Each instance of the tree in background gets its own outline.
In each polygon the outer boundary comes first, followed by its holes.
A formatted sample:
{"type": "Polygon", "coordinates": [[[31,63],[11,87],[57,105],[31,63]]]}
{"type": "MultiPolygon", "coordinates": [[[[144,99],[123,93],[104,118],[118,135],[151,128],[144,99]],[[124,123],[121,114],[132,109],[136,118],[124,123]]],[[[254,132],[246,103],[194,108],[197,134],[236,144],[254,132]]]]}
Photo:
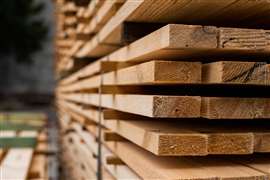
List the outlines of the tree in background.
{"type": "Polygon", "coordinates": [[[44,22],[39,16],[42,11],[44,7],[44,4],[38,3],[34,0],[0,0],[0,20],[1,24],[0,33],[0,56],[14,56],[18,62],[23,63],[28,63],[32,61],[31,55],[37,51],[41,50],[43,42],[47,38],[48,28],[44,22]]]}

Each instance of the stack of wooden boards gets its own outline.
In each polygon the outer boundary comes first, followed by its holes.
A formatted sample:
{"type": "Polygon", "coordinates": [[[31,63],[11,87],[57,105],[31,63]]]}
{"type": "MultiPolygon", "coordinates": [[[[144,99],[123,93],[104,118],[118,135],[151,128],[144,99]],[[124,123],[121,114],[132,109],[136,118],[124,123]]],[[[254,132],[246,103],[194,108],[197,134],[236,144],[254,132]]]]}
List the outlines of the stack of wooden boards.
{"type": "Polygon", "coordinates": [[[48,136],[46,130],[44,127],[47,118],[44,114],[38,113],[31,113],[22,112],[18,113],[0,113],[0,170],[1,172],[0,179],[7,180],[27,180],[25,179],[34,180],[44,180],[49,179],[48,176],[47,165],[48,167],[47,157],[49,153],[48,148],[48,136]]]}
{"type": "MultiPolygon", "coordinates": [[[[65,50],[70,53],[56,61],[68,65],[63,59],[68,59],[74,63],[92,59],[91,63],[62,78],[59,82],[56,91],[56,101],[62,133],[63,162],[70,171],[70,177],[87,179],[94,178],[96,173],[102,173],[104,178],[125,179],[270,179],[270,88],[270,1],[230,0],[226,1],[214,0],[178,0],[174,1],[156,0],[131,0],[121,1],[121,6],[116,10],[108,9],[104,12],[105,7],[114,1],[93,0],[82,6],[82,1],[57,1],[57,5],[65,7],[72,3],[78,14],[91,9],[91,17],[82,24],[77,18],[77,29],[86,29],[99,18],[99,11],[107,20],[95,31],[82,31],[91,38],[80,41],[80,47],[76,38],[66,49],[59,45],[57,46],[58,52],[65,50]]],[[[67,29],[61,29],[57,41],[62,41],[60,33],[66,33],[67,29]]],[[[62,27],[61,22],[66,21],[67,17],[57,24],[62,27]]],[[[58,68],[60,74],[66,70],[58,68]]],[[[80,36],[80,32],[75,32],[76,36],[80,36]]]]}
{"type": "Polygon", "coordinates": [[[98,32],[109,20],[117,11],[121,7],[125,0],[110,0],[105,3],[104,4],[105,0],[94,0],[90,2],[90,0],[70,1],[61,0],[57,0],[56,9],[57,14],[56,14],[58,21],[57,26],[58,38],[56,39],[57,51],[56,71],[60,77],[61,76],[64,75],[66,71],[69,72],[75,69],[75,70],[85,65],[90,59],[81,61],[75,58],[72,58],[78,50],[98,32]]]}

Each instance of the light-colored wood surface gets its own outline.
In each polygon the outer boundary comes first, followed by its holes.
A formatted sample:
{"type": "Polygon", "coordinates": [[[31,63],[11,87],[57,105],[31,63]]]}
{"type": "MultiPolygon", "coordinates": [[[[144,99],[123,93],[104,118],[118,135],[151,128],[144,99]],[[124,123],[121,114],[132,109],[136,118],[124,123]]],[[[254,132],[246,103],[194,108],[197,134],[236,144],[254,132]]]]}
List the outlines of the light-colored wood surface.
{"type": "MultiPolygon", "coordinates": [[[[101,30],[96,37],[101,41],[94,47],[89,47],[87,44],[85,47],[93,56],[95,53],[94,49],[98,48],[97,46],[103,46],[100,44],[121,44],[121,40],[122,26],[124,21],[143,22],[162,22],[169,23],[176,22],[184,24],[201,24],[199,23],[207,24],[228,25],[232,28],[232,24],[239,26],[255,25],[258,21],[257,27],[259,24],[260,16],[265,17],[269,16],[269,1],[246,1],[238,0],[240,1],[231,0],[224,2],[216,1],[207,1],[201,2],[184,0],[186,1],[169,2],[165,0],[136,0],[138,1],[128,0],[119,11],[101,30]]],[[[111,48],[101,54],[104,55],[113,51],[114,49],[112,45],[111,48]]],[[[267,25],[267,20],[265,20],[263,25],[267,25]]]]}
{"type": "Polygon", "coordinates": [[[266,63],[262,62],[244,62],[222,61],[218,61],[220,62],[216,62],[205,64],[203,65],[202,72],[202,81],[206,83],[216,83],[237,84],[251,84],[266,85],[270,85],[270,65],[266,63]]]}
{"type": "MultiPolygon", "coordinates": [[[[100,75],[98,75],[75,82],[71,84],[65,84],[57,88],[57,91],[64,92],[71,92],[85,90],[97,89],[101,84],[102,81],[103,87],[107,86],[128,85],[161,85],[178,84],[176,85],[185,84],[208,84],[206,85],[215,84],[219,85],[228,84],[253,85],[270,85],[270,68],[269,64],[257,62],[241,62],[223,61],[206,64],[204,64],[201,69],[201,64],[198,62],[189,62],[167,61],[152,61],[128,67],[100,75]]],[[[75,74],[62,82],[67,82],[74,81],[77,74],[75,74]]]]}
{"type": "MultiPolygon", "coordinates": [[[[229,126],[214,124],[198,124],[204,121],[195,121],[191,124],[184,120],[177,122],[171,122],[165,119],[158,119],[154,120],[145,118],[130,116],[126,115],[125,120],[120,120],[124,116],[120,113],[116,113],[115,117],[112,117],[107,120],[102,120],[101,124],[111,130],[112,135],[108,137],[104,136],[105,141],[124,141],[120,138],[115,136],[115,132],[141,147],[159,156],[167,156],[171,155],[175,156],[192,155],[224,154],[251,154],[255,152],[270,152],[270,133],[267,129],[267,126],[248,126],[243,125],[241,126],[232,124],[229,126]],[[119,121],[114,119],[119,116],[119,121]]],[[[98,114],[98,110],[82,109],[78,106],[67,102],[62,105],[67,109],[67,113],[73,111],[89,118],[88,114],[98,114]]],[[[98,122],[98,116],[90,116],[90,120],[98,122]]],[[[105,133],[106,136],[109,133],[105,133]]]]}
{"type": "Polygon", "coordinates": [[[29,168],[30,168],[30,166],[33,154],[33,149],[29,148],[23,148],[19,149],[10,149],[5,157],[2,162],[0,166],[1,172],[1,179],[5,179],[7,180],[11,179],[22,180],[26,180],[29,168]]]}
{"type": "Polygon", "coordinates": [[[152,61],[137,65],[111,72],[85,79],[71,84],[58,87],[56,91],[65,92],[69,92],[83,90],[89,90],[94,88],[98,88],[101,84],[101,78],[103,86],[109,85],[113,86],[118,85],[152,85],[175,84],[182,84],[201,83],[201,63],[197,62],[187,62],[165,61],[152,61]]]}
{"type": "Polygon", "coordinates": [[[223,179],[239,179],[237,178],[245,179],[268,178],[267,174],[261,172],[240,164],[214,158],[199,158],[183,157],[179,158],[171,157],[158,157],[136,146],[131,143],[125,142],[121,142],[109,143],[105,143],[130,167],[144,179],[216,179],[214,178],[223,179]]]}
{"type": "MultiPolygon", "coordinates": [[[[97,143],[95,139],[96,139],[92,134],[87,131],[82,130],[82,129],[81,125],[74,123],[73,126],[77,133],[73,133],[72,136],[69,135],[74,141],[76,145],[77,149],[78,156],[80,156],[84,159],[82,161],[86,162],[85,156],[81,155],[86,153],[88,153],[88,157],[92,157],[97,154],[97,143]],[[83,138],[83,141],[79,140],[83,138]],[[89,153],[93,153],[93,154],[89,154],[89,153]]],[[[123,165],[110,165],[106,164],[106,159],[105,157],[114,155],[108,150],[107,146],[102,146],[102,154],[104,155],[102,159],[104,168],[113,175],[115,179],[140,179],[139,177],[126,166],[122,164],[123,165]]],[[[96,169],[96,159],[92,159],[92,167],[95,171],[96,169]]],[[[91,158],[88,158],[87,160],[89,163],[91,158]]],[[[105,175],[105,179],[109,175],[105,175]]]]}
{"type": "Polygon", "coordinates": [[[48,169],[47,159],[46,155],[35,154],[32,161],[28,176],[28,179],[35,180],[44,180],[48,179],[47,169],[48,169]]]}
{"type": "Polygon", "coordinates": [[[219,28],[211,26],[182,25],[178,24],[169,24],[150,34],[110,54],[108,58],[115,61],[144,61],[154,59],[187,59],[198,58],[202,60],[213,57],[236,57],[241,58],[254,56],[262,59],[268,57],[270,53],[269,44],[267,31],[263,30],[228,28],[219,28]]]}
{"type": "MultiPolygon", "coordinates": [[[[210,97],[188,96],[167,96],[145,95],[118,95],[102,94],[102,107],[110,108],[121,111],[150,117],[184,118],[191,117],[201,117],[209,119],[266,119],[270,117],[269,111],[270,105],[270,98],[246,98],[234,97],[236,98],[228,97],[210,97]],[[202,99],[202,103],[200,103],[200,99],[202,99]]],[[[92,94],[72,93],[74,94],[59,95],[59,99],[65,99],[71,101],[98,106],[99,104],[99,99],[97,94],[92,94]]]]}
{"type": "MultiPolygon", "coordinates": [[[[169,117],[174,118],[178,117],[187,118],[196,117],[200,117],[201,98],[198,96],[170,96],[148,95],[125,95],[117,94],[113,95],[109,94],[102,94],[102,106],[107,108],[111,108],[117,110],[136,114],[151,117],[169,117]]],[[[59,96],[59,98],[92,105],[97,106],[99,105],[99,94],[86,94],[78,93],[76,94],[68,94],[59,96]]]]}
{"type": "Polygon", "coordinates": [[[248,157],[241,158],[237,157],[231,158],[232,160],[241,164],[243,164],[247,165],[247,166],[257,170],[265,173],[270,175],[270,159],[269,155],[256,155],[258,156],[248,157]]]}
{"type": "Polygon", "coordinates": [[[201,116],[210,119],[261,119],[261,118],[265,119],[269,119],[270,117],[270,99],[268,98],[244,98],[216,97],[203,97],[202,100],[202,112],[201,116]]]}

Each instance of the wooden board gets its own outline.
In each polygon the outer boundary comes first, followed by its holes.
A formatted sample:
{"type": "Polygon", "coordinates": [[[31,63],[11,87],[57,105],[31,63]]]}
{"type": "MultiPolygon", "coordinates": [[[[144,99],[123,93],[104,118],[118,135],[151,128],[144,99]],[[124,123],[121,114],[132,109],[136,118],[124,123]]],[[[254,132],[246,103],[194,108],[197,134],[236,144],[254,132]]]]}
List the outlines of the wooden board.
{"type": "MultiPolygon", "coordinates": [[[[97,167],[96,165],[97,161],[97,160],[94,155],[96,155],[97,149],[97,142],[95,141],[95,137],[88,132],[87,131],[83,131],[81,126],[77,124],[75,124],[74,128],[77,129],[75,133],[68,135],[73,139],[74,147],[72,148],[76,149],[77,155],[76,154],[77,158],[79,155],[80,162],[85,162],[85,164],[90,163],[89,165],[96,171],[97,167]],[[85,156],[89,157],[86,161],[85,156]]],[[[139,179],[129,168],[124,165],[118,166],[120,165],[111,166],[107,166],[105,162],[103,165],[105,169],[109,171],[115,177],[122,179],[130,178],[135,179],[139,179]]],[[[106,157],[108,154],[112,154],[111,151],[110,153],[104,145],[102,148],[102,153],[104,156],[102,157],[106,157]]],[[[108,174],[104,174],[104,178],[108,180],[108,174]]]]}
{"type": "MultiPolygon", "coordinates": [[[[102,145],[102,155],[103,155],[102,159],[104,167],[116,178],[114,179],[140,179],[129,167],[124,164],[122,164],[108,165],[106,162],[106,157],[114,155],[110,152],[106,146],[102,145]]],[[[76,127],[76,131],[79,136],[83,138],[84,142],[88,145],[88,147],[92,149],[95,154],[97,154],[97,148],[98,146],[96,141],[94,140],[96,139],[94,133],[93,135],[93,131],[82,131],[78,124],[76,127]]]]}
{"type": "Polygon", "coordinates": [[[92,18],[96,13],[101,6],[105,1],[103,0],[94,0],[90,2],[87,8],[84,13],[83,17],[86,18],[92,18]]]}
{"type": "Polygon", "coordinates": [[[68,92],[91,89],[100,87],[101,82],[101,77],[102,79],[103,85],[152,85],[175,84],[182,84],[201,83],[201,62],[185,62],[163,61],[152,61],[129,67],[101,75],[96,76],[76,82],[72,84],[58,87],[57,90],[61,92],[68,92]]]}
{"type": "Polygon", "coordinates": [[[210,154],[251,154],[255,152],[261,152],[262,149],[266,152],[267,145],[255,148],[258,143],[264,141],[269,141],[269,132],[264,132],[263,128],[255,129],[249,129],[245,130],[246,126],[242,127],[243,130],[236,128],[232,125],[229,129],[221,128],[220,126],[202,125],[201,126],[195,125],[191,125],[186,122],[180,123],[170,123],[155,121],[140,121],[138,118],[138,121],[133,121],[109,120],[104,123],[105,126],[143,148],[157,155],[162,156],[202,156],[210,154]],[[261,136],[257,136],[256,132],[262,130],[261,136]]]}
{"type": "Polygon", "coordinates": [[[268,98],[244,98],[216,97],[205,97],[203,98],[202,99],[202,107],[201,116],[210,119],[262,119],[260,118],[269,119],[270,117],[270,99],[268,98]]]}
{"type": "Polygon", "coordinates": [[[6,156],[0,166],[1,172],[1,178],[6,179],[15,179],[26,180],[31,161],[33,154],[33,149],[27,148],[23,149],[13,149],[9,150],[6,156]],[[16,171],[13,170],[16,169],[16,171]]]}
{"type": "MultiPolygon", "coordinates": [[[[93,76],[70,84],[65,83],[57,88],[57,91],[62,92],[67,92],[96,89],[103,83],[103,87],[108,86],[131,85],[168,85],[173,84],[178,85],[185,84],[201,84],[210,85],[214,84],[221,85],[227,84],[242,85],[270,85],[270,65],[262,62],[249,62],[227,61],[222,61],[205,64],[204,63],[201,69],[201,62],[160,61],[151,61],[135,65],[100,75],[93,76]]],[[[75,74],[62,81],[65,82],[71,82],[75,81],[75,76],[79,77],[75,74]]]]}
{"type": "Polygon", "coordinates": [[[98,32],[98,30],[104,26],[115,14],[124,2],[124,0],[112,0],[110,1],[105,1],[98,11],[97,12],[95,17],[93,17],[91,21],[85,29],[84,32],[87,33],[94,33],[98,32]]]}
{"type": "MultiPolygon", "coordinates": [[[[233,22],[234,26],[241,26],[239,22],[241,18],[242,26],[249,24],[254,26],[255,22],[259,22],[260,18],[259,14],[264,16],[268,13],[269,17],[269,2],[265,1],[256,2],[244,1],[246,2],[231,0],[225,2],[215,1],[206,1],[202,3],[201,2],[191,1],[168,2],[164,0],[152,1],[154,0],[146,1],[141,0],[139,1],[128,0],[115,16],[101,30],[97,36],[101,43],[96,45],[101,47],[101,44],[112,44],[117,45],[121,44],[122,25],[124,21],[134,22],[161,22],[170,23],[174,22],[185,24],[206,24],[222,26],[226,25],[232,27],[234,27],[229,23],[233,22]],[[249,13],[253,11],[253,15],[249,13]],[[194,13],[199,12],[201,13],[194,13]]],[[[95,51],[91,51],[98,48],[84,46],[94,55],[95,51]]],[[[113,46],[102,53],[105,55],[113,51],[113,46]]],[[[260,23],[256,26],[259,27],[260,23]]],[[[267,26],[267,23],[263,24],[267,26]]]]}
{"type": "MultiPolygon", "coordinates": [[[[123,95],[117,94],[113,95],[107,94],[102,94],[102,106],[108,108],[116,109],[117,110],[136,114],[151,117],[169,117],[173,118],[180,117],[185,118],[198,117],[200,116],[201,98],[197,96],[169,96],[147,95],[123,95]]],[[[99,94],[77,94],[73,94],[61,95],[62,99],[64,99],[87,104],[98,106],[99,104],[99,94]]]]}
{"type": "Polygon", "coordinates": [[[48,179],[47,168],[47,159],[46,155],[36,154],[35,154],[33,158],[29,172],[28,179],[40,179],[44,180],[48,179]]]}
{"type": "MultiPolygon", "coordinates": [[[[270,152],[270,133],[267,126],[251,125],[226,124],[212,123],[205,124],[205,122],[193,120],[192,125],[186,119],[179,122],[171,121],[164,119],[159,119],[155,120],[148,118],[144,118],[137,116],[132,116],[118,112],[113,112],[115,113],[111,118],[107,115],[110,120],[101,120],[102,125],[115,132],[143,148],[157,155],[162,156],[204,155],[213,154],[251,154],[255,152],[270,152]],[[119,119],[115,120],[118,115],[119,119]]],[[[74,111],[88,118],[93,121],[98,122],[98,111],[93,109],[82,109],[77,105],[66,102],[63,106],[67,107],[67,112],[74,111]]]]}
{"type": "Polygon", "coordinates": [[[249,84],[266,85],[270,85],[270,65],[266,63],[262,62],[245,62],[223,61],[218,61],[220,62],[216,62],[205,64],[203,65],[202,74],[202,81],[206,83],[216,83],[237,84],[249,84]]]}
{"type": "Polygon", "coordinates": [[[177,179],[181,178],[190,179],[194,179],[197,177],[201,179],[211,179],[216,178],[225,179],[238,178],[249,179],[264,178],[268,178],[268,173],[261,172],[261,170],[257,170],[244,164],[236,163],[230,161],[223,158],[215,158],[211,157],[203,158],[194,158],[182,157],[184,158],[158,157],[153,155],[130,143],[126,142],[106,142],[106,144],[112,150],[130,167],[144,179],[177,179]],[[136,159],[140,159],[140,161],[136,161],[136,159]],[[229,171],[232,173],[224,173],[229,171]],[[134,156],[130,156],[131,153],[134,156]]]}
{"type": "Polygon", "coordinates": [[[268,35],[267,31],[258,29],[257,30],[249,29],[227,28],[219,28],[211,26],[183,25],[177,24],[169,24],[150,34],[110,54],[108,58],[115,61],[145,61],[155,59],[174,59],[178,60],[183,59],[191,59],[195,58],[204,61],[209,61],[213,58],[221,57],[222,58],[228,57],[236,59],[240,59],[245,57],[248,58],[258,59],[259,58],[264,59],[268,57],[270,53],[268,35]]]}
{"type": "Polygon", "coordinates": [[[237,163],[233,163],[229,161],[209,157],[205,158],[193,158],[183,157],[179,158],[171,157],[158,157],[136,146],[131,143],[125,142],[119,142],[109,143],[105,143],[131,168],[139,175],[144,179],[217,179],[239,179],[237,178],[245,179],[268,178],[266,174],[261,172],[237,163]]]}
{"type": "MultiPolygon", "coordinates": [[[[190,118],[201,117],[209,119],[269,119],[270,115],[269,109],[270,107],[270,98],[250,98],[228,97],[210,97],[188,96],[167,96],[145,95],[135,95],[127,94],[123,95],[117,94],[113,95],[107,94],[102,94],[102,107],[114,109],[120,111],[141,115],[150,117],[185,118],[189,117],[190,118]],[[202,99],[202,103],[200,103],[200,99],[202,99]]],[[[97,94],[93,94],[73,93],[74,94],[59,95],[59,98],[90,105],[99,106],[99,98],[97,94]]]]}

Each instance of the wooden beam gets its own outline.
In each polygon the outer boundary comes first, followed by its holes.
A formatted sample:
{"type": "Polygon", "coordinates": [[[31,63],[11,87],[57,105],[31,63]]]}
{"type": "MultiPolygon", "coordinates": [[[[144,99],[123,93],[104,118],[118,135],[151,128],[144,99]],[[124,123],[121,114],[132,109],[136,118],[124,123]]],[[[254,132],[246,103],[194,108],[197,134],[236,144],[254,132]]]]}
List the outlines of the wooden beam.
{"type": "Polygon", "coordinates": [[[270,65],[264,62],[243,62],[223,61],[218,61],[220,62],[216,62],[205,64],[203,65],[202,74],[202,81],[205,83],[212,83],[217,84],[215,83],[222,84],[220,83],[233,84],[245,84],[266,85],[270,85],[270,65]]]}
{"type": "Polygon", "coordinates": [[[48,179],[47,168],[48,170],[47,163],[46,155],[42,155],[38,154],[40,155],[34,155],[29,172],[28,177],[28,179],[44,179],[44,180],[48,179]]]}
{"type": "Polygon", "coordinates": [[[124,0],[113,0],[109,1],[105,1],[98,11],[97,12],[95,17],[93,17],[89,24],[85,29],[87,33],[95,33],[99,30],[109,21],[111,17],[113,17],[118,10],[122,5],[124,2],[124,0]]]}
{"type": "MultiPolygon", "coordinates": [[[[150,118],[143,118],[139,116],[121,115],[124,113],[115,112],[114,116],[108,117],[111,119],[102,120],[102,125],[115,132],[110,132],[110,134],[104,133],[104,137],[106,141],[110,140],[117,141],[119,136],[120,135],[147,150],[157,155],[162,156],[171,155],[175,156],[192,155],[224,154],[251,154],[255,152],[270,152],[270,131],[267,131],[268,127],[264,125],[261,126],[252,124],[245,125],[231,124],[230,125],[222,123],[222,125],[218,125],[213,122],[206,125],[199,123],[202,121],[194,119],[192,124],[189,124],[186,119],[179,122],[171,122],[165,119],[158,119],[154,120],[150,118]],[[185,146],[185,144],[194,144],[191,146],[185,146]],[[115,137],[115,133],[119,134],[116,139],[115,137]],[[120,120],[122,116],[123,120],[120,120]]],[[[78,111],[79,107],[68,102],[69,111],[76,111],[87,117],[87,112],[93,112],[93,109],[87,109],[78,111]]],[[[92,117],[93,121],[98,121],[98,118],[92,117]]]]}
{"type": "Polygon", "coordinates": [[[240,98],[234,97],[236,98],[228,97],[203,97],[202,100],[202,107],[201,116],[205,118],[212,119],[265,119],[270,118],[270,99],[268,98],[240,98]]]}
{"type": "Polygon", "coordinates": [[[254,143],[254,137],[252,133],[247,133],[235,132],[227,133],[223,130],[215,130],[210,125],[206,134],[202,129],[190,126],[185,123],[169,123],[154,121],[125,121],[117,120],[115,121],[111,120],[105,122],[105,126],[118,133],[129,140],[147,150],[157,155],[162,156],[204,156],[210,154],[249,154],[253,153],[254,143]]]}
{"type": "MultiPolygon", "coordinates": [[[[136,180],[137,179],[141,179],[138,175],[133,172],[129,167],[123,164],[119,165],[115,164],[114,165],[110,165],[106,164],[106,157],[110,157],[115,156],[106,146],[102,144],[102,151],[103,157],[102,159],[104,167],[116,178],[114,179],[132,179],[136,180]]],[[[95,142],[96,136],[96,131],[82,131],[80,127],[79,129],[79,125],[76,126],[76,131],[79,136],[84,139],[85,142],[91,151],[97,154],[97,148],[98,146],[96,140],[95,142]]],[[[98,127],[94,126],[93,126],[94,129],[98,127]]]]}
{"type": "MultiPolygon", "coordinates": [[[[268,109],[270,108],[270,98],[249,98],[227,97],[202,97],[202,103],[200,103],[200,97],[196,96],[169,96],[147,95],[133,95],[127,94],[123,95],[117,94],[113,95],[107,94],[102,94],[102,107],[114,109],[120,111],[151,117],[184,118],[190,118],[201,117],[209,119],[266,119],[270,117],[270,113],[268,109]]],[[[98,106],[98,94],[76,94],[72,94],[62,95],[58,98],[91,105],[98,106]]]]}
{"type": "Polygon", "coordinates": [[[112,72],[104,75],[104,82],[103,80],[104,85],[130,85],[134,84],[138,85],[145,84],[178,84],[185,83],[183,84],[196,83],[201,83],[201,62],[184,62],[162,61],[152,61],[133,66],[118,70],[119,71],[112,72]]]}
{"type": "Polygon", "coordinates": [[[263,59],[269,57],[270,53],[268,38],[267,39],[268,34],[266,30],[256,29],[220,28],[209,26],[186,25],[174,24],[169,24],[150,34],[112,53],[108,57],[109,60],[126,61],[145,61],[155,59],[173,59],[178,60],[182,59],[184,60],[196,58],[206,61],[210,58],[216,58],[218,57],[223,58],[228,57],[238,59],[244,58],[263,59]]]}
{"type": "Polygon", "coordinates": [[[141,177],[144,179],[205,179],[235,179],[239,178],[243,179],[264,178],[268,178],[267,174],[261,172],[245,166],[238,163],[234,163],[223,159],[207,157],[202,158],[180,157],[182,158],[168,157],[158,157],[142,149],[131,143],[125,142],[120,142],[110,143],[106,142],[106,145],[110,147],[110,149],[141,177]]]}
{"type": "Polygon", "coordinates": [[[81,79],[95,75],[101,72],[105,72],[117,69],[118,68],[125,67],[131,64],[129,63],[120,63],[109,61],[111,62],[106,62],[94,61],[94,62],[85,67],[69,76],[61,81],[60,82],[59,84],[61,85],[65,85],[70,84],[75,81],[81,79]]]}
{"type": "MultiPolygon", "coordinates": [[[[269,57],[268,32],[260,29],[255,30],[253,29],[227,28],[219,28],[212,26],[199,26],[175,24],[169,24],[127,46],[115,51],[116,49],[120,48],[120,44],[106,43],[101,43],[100,37],[96,36],[81,49],[77,54],[77,56],[101,57],[110,53],[112,54],[108,57],[112,60],[125,61],[133,60],[144,61],[151,59],[179,59],[179,57],[192,59],[193,58],[204,58],[231,57],[238,58],[242,57],[255,58],[264,58],[269,57]],[[142,48],[144,44],[148,44],[146,47],[142,48]],[[255,34],[258,38],[254,38],[255,34]],[[197,38],[202,37],[204,38],[197,38]]],[[[114,38],[115,38],[121,35],[115,35],[114,38]]]]}
{"type": "MultiPolygon", "coordinates": [[[[97,159],[91,158],[92,156],[88,153],[92,153],[96,154],[97,148],[97,143],[98,142],[94,141],[95,138],[91,133],[80,130],[78,126],[76,128],[76,132],[72,136],[73,139],[75,144],[77,144],[73,147],[76,148],[77,153],[76,158],[77,156],[82,157],[81,163],[82,161],[86,165],[91,165],[95,172],[96,170],[96,163],[97,159]],[[84,138],[85,144],[80,144],[80,138],[84,138]],[[91,157],[86,159],[85,160],[84,156],[91,157]],[[88,141],[92,139],[93,141],[88,141]]],[[[104,155],[102,159],[105,169],[112,173],[114,177],[121,177],[127,179],[127,177],[132,177],[132,179],[138,179],[136,175],[126,166],[122,164],[120,165],[115,164],[113,165],[106,165],[106,160],[105,162],[107,156],[112,156],[112,153],[108,151],[106,147],[102,145],[102,154],[104,155]]],[[[107,175],[103,178],[107,179],[107,175]]]]}
{"type": "MultiPolygon", "coordinates": [[[[107,108],[111,108],[117,110],[136,114],[151,117],[169,117],[174,118],[179,117],[183,118],[200,117],[201,98],[197,96],[170,96],[148,95],[123,95],[117,94],[113,95],[109,94],[102,94],[102,106],[107,108]]],[[[92,105],[97,106],[99,105],[99,98],[98,94],[70,94],[66,95],[61,95],[59,98],[92,105]]]]}
{"type": "Polygon", "coordinates": [[[103,0],[94,0],[96,1],[91,1],[88,6],[84,13],[83,17],[86,18],[92,18],[96,13],[101,6],[105,1],[103,0]]]}
{"type": "Polygon", "coordinates": [[[101,85],[101,77],[103,80],[103,86],[109,85],[113,86],[120,85],[154,85],[177,84],[184,84],[201,83],[201,62],[185,62],[163,61],[152,61],[125,68],[102,75],[98,75],[93,77],[76,82],[72,84],[58,87],[56,91],[65,92],[69,92],[83,90],[87,90],[97,88],[101,85]]]}

